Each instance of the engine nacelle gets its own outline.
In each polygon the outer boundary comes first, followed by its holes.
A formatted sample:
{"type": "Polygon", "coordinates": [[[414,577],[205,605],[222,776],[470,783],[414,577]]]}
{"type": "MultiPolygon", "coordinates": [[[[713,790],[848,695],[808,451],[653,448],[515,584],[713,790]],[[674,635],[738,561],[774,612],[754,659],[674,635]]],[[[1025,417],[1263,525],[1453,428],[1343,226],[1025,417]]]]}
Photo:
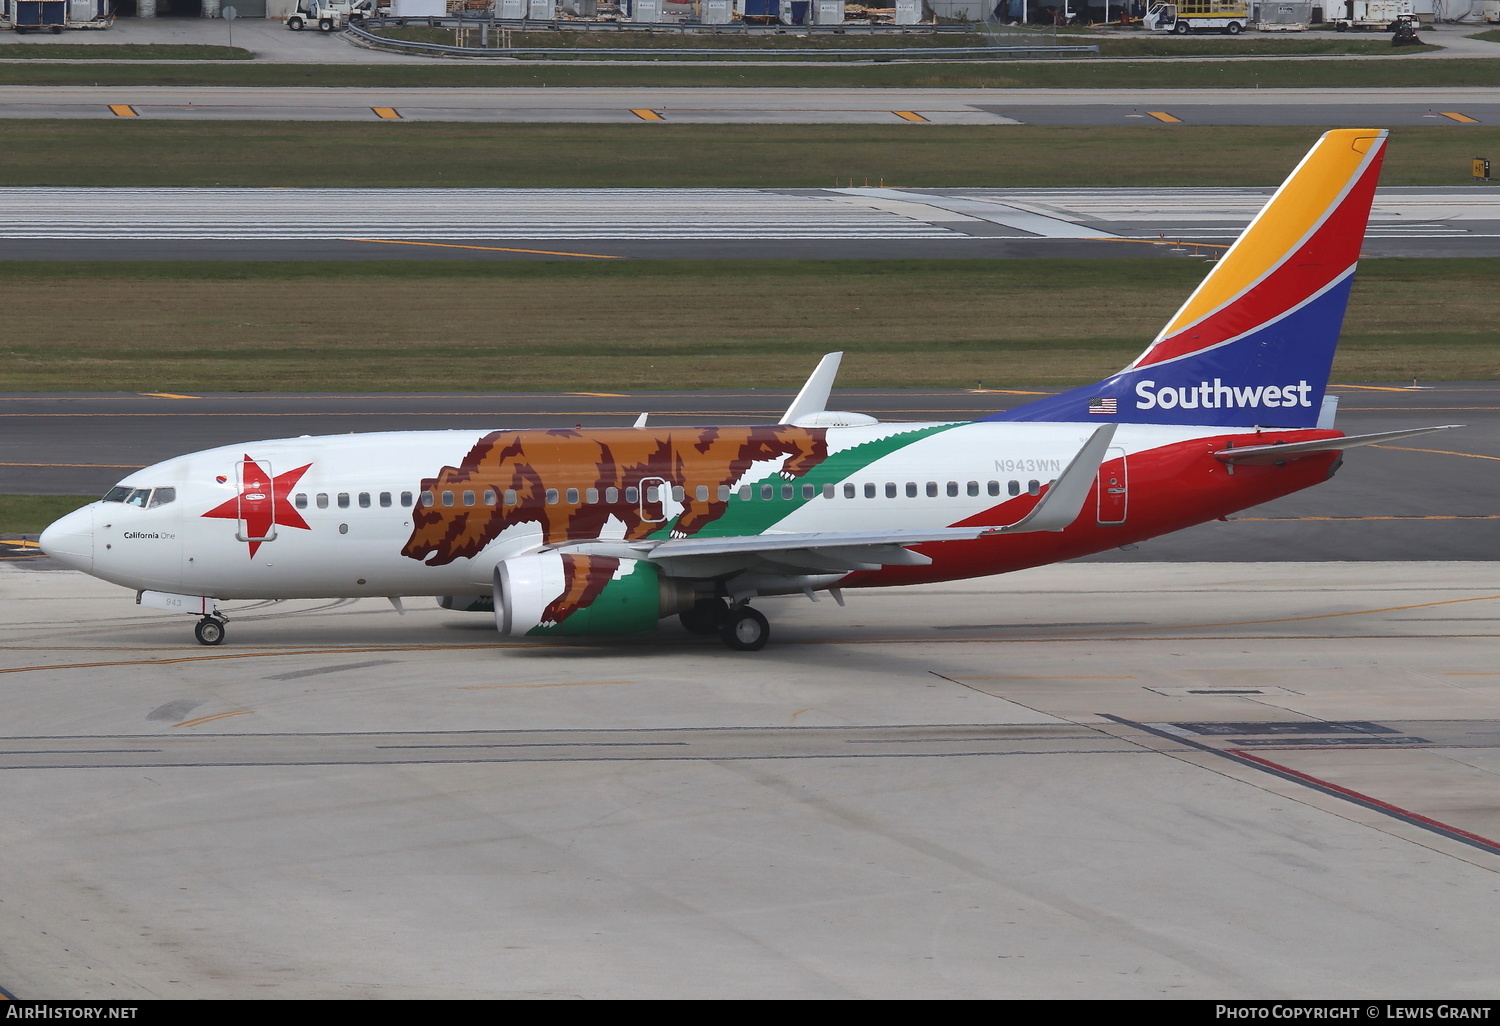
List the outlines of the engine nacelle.
{"type": "Polygon", "coordinates": [[[659,619],[691,608],[697,592],[691,583],[664,576],[654,563],[624,558],[578,555],[549,551],[505,559],[495,568],[492,590],[497,629],[508,636],[605,636],[641,633],[655,629],[659,619]]]}

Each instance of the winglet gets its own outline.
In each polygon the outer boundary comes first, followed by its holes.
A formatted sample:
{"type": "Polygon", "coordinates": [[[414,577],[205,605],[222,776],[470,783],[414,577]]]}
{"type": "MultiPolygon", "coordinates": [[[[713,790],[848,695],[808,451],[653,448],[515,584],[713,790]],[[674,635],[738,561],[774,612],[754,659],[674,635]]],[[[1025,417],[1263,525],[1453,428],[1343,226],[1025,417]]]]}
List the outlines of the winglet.
{"type": "Polygon", "coordinates": [[[1020,533],[1046,531],[1055,532],[1062,531],[1077,519],[1091,491],[1101,464],[1113,439],[1117,425],[1107,424],[1096,429],[1030,513],[1020,521],[998,529],[993,533],[1020,533]]]}
{"type": "Polygon", "coordinates": [[[825,411],[840,364],[843,352],[834,352],[824,356],[804,385],[779,423],[790,424],[801,418],[825,411]]]}

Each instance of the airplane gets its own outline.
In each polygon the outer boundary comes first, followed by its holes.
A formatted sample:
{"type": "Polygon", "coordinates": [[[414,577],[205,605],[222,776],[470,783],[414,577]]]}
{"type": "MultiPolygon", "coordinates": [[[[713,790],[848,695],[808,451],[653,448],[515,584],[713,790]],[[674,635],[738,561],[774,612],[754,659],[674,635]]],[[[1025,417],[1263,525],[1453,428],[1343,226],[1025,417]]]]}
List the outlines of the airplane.
{"type": "Polygon", "coordinates": [[[56,521],[40,536],[41,549],[66,565],[136,591],[138,604],[195,615],[198,643],[222,644],[228,619],[222,601],[382,597],[403,611],[403,599],[434,595],[445,609],[492,612],[501,635],[532,637],[606,637],[646,633],[674,614],[690,633],[719,637],[731,650],[758,651],[770,637],[768,621],[750,602],[762,596],[828,593],[841,606],[847,590],[988,576],[1087,555],[1207,522],[1320,483],[1337,471],[1344,450],[1458,425],[1346,436],[1333,426],[1338,397],[1324,395],[1387,140],[1384,129],[1326,132],[1142,355],[1112,377],[969,422],[893,423],[826,409],[841,353],[824,357],[777,425],[730,426],[628,428],[393,432],[257,441],[184,455],[132,473],[99,500],[56,521]]]}

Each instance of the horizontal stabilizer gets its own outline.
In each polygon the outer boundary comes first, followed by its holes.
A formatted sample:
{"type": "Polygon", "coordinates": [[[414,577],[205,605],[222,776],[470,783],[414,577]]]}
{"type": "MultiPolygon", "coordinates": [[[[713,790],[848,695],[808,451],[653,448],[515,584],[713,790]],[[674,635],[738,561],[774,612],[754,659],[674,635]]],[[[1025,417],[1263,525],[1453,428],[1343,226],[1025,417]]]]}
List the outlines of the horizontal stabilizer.
{"type": "Polygon", "coordinates": [[[1240,465],[1270,465],[1313,455],[1386,442],[1422,434],[1462,427],[1466,425],[1444,425],[1353,436],[1347,436],[1292,443],[1266,445],[1223,449],[1212,454],[1224,463],[1240,465]]]}

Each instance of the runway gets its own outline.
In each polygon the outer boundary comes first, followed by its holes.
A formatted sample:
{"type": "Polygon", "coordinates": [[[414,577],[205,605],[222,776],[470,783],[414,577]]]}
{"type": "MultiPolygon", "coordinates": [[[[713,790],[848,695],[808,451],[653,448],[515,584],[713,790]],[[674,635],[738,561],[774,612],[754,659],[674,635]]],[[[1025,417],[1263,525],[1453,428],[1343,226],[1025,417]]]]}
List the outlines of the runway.
{"type": "MultiPolygon", "coordinates": [[[[38,118],[199,121],[362,121],[387,123],[396,131],[405,122],[564,123],[637,124],[645,131],[662,124],[904,124],[919,132],[923,125],[1004,125],[1027,124],[1083,126],[1240,125],[1302,125],[1336,127],[1443,125],[1460,131],[1469,126],[1500,124],[1500,90],[1492,88],[1408,89],[1131,90],[1128,104],[1113,90],[800,88],[524,87],[456,88],[89,86],[0,86],[0,118],[38,118]]],[[[540,66],[538,86],[545,81],[546,66],[540,66]]]]}
{"type": "MultiPolygon", "coordinates": [[[[134,468],[199,449],[260,439],[360,431],[518,427],[625,426],[647,411],[655,423],[774,423],[792,398],[790,391],[696,393],[473,395],[178,395],[0,395],[0,492],[12,494],[101,494],[134,468]]],[[[1500,519],[1493,466],[1500,458],[1500,383],[1459,381],[1421,387],[1334,384],[1329,391],[1342,397],[1338,424],[1349,435],[1443,424],[1465,424],[1462,429],[1350,452],[1340,472],[1326,484],[1217,522],[1089,558],[1095,562],[1294,562],[1306,560],[1500,560],[1500,519]]],[[[846,390],[835,392],[835,406],[897,422],[970,419],[1024,402],[1038,391],[846,390]]]]}
{"type": "Polygon", "coordinates": [[[1492,563],[1057,566],[992,580],[849,595],[849,605],[766,600],[779,637],[761,654],[735,654],[669,627],[658,637],[606,644],[502,643],[487,617],[412,603],[403,617],[382,603],[292,603],[231,610],[230,644],[210,653],[191,643],[187,620],[135,607],[128,592],[74,574],[0,568],[0,679],[8,716],[0,757],[7,797],[1,938],[7,990],[22,998],[464,997],[1285,998],[1290,995],[1491,1000],[1500,844],[1496,591],[1492,563]]]}
{"type": "MultiPolygon", "coordinates": [[[[1218,253],[1231,244],[1273,191],[1259,188],[1151,189],[902,189],[874,186],[819,189],[152,189],[0,188],[0,259],[538,259],[864,257],[1164,257],[1218,253]]],[[[1473,186],[1384,188],[1378,193],[1366,239],[1367,256],[1500,256],[1500,192],[1482,183],[1473,186]]]]}

